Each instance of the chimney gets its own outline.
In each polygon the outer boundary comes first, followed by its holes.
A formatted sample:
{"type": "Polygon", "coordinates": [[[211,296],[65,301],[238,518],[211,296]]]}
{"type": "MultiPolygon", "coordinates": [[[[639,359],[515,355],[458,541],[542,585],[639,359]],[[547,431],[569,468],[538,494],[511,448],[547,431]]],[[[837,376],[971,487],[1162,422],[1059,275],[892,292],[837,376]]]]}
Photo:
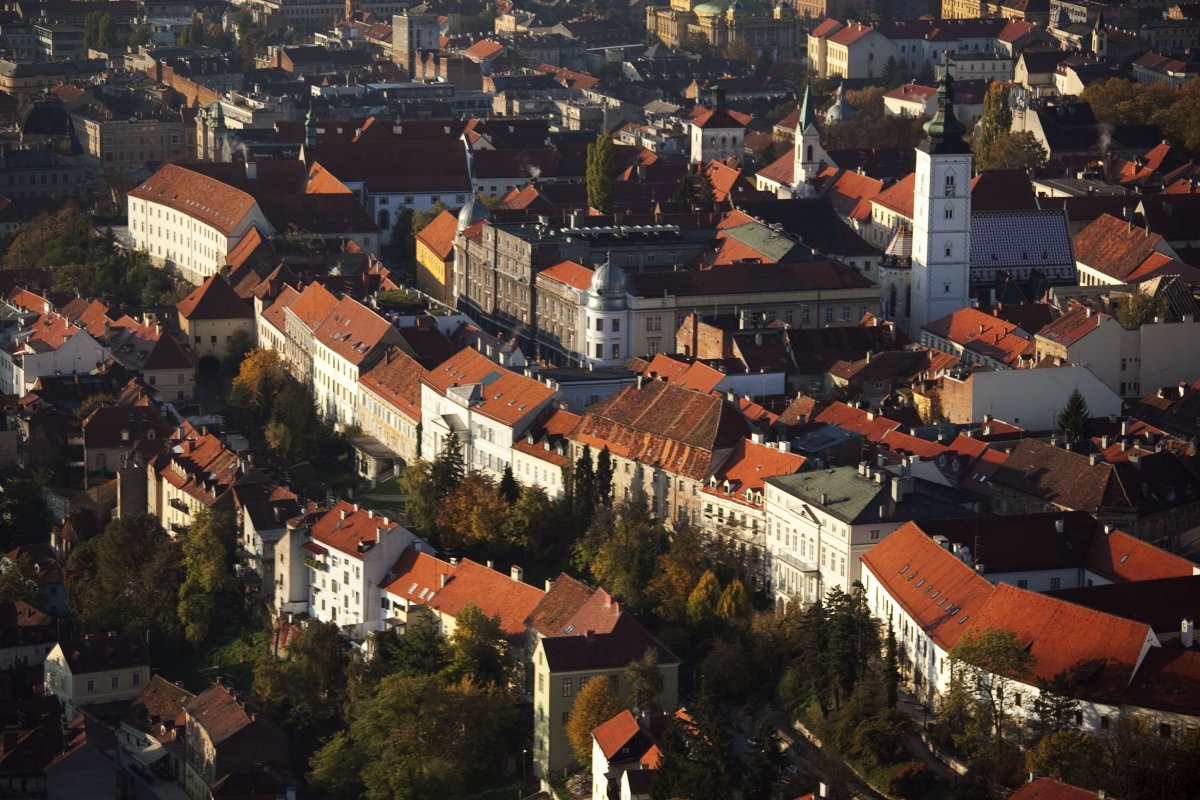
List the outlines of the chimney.
{"type": "Polygon", "coordinates": [[[494,561],[490,559],[486,560],[486,565],[488,569],[494,569],[494,561]]]}
{"type": "Polygon", "coordinates": [[[758,432],[753,432],[751,435],[751,441],[756,444],[762,444],[764,440],[763,434],[758,432]]]}
{"type": "Polygon", "coordinates": [[[547,594],[550,592],[554,584],[554,581],[550,579],[545,579],[544,590],[547,594]]]}
{"type": "Polygon", "coordinates": [[[439,573],[439,588],[444,588],[447,582],[448,577],[447,573],[439,573]]]}
{"type": "Polygon", "coordinates": [[[1060,519],[1056,519],[1054,523],[1056,532],[1060,534],[1064,533],[1065,523],[1063,518],[1058,518],[1060,519]]]}
{"type": "Polygon", "coordinates": [[[1127,457],[1130,464],[1139,469],[1141,468],[1141,453],[1134,451],[1130,451],[1127,457]]]}
{"type": "Polygon", "coordinates": [[[517,565],[513,565],[510,570],[510,578],[515,582],[523,582],[523,568],[517,565]]]}
{"type": "Polygon", "coordinates": [[[822,506],[827,506],[829,502],[829,495],[826,493],[822,493],[820,496],[820,501],[822,506]]]}
{"type": "Polygon", "coordinates": [[[1099,462],[1100,458],[1098,453],[1091,453],[1089,456],[1089,462],[1090,466],[1096,466],[1099,462]]]}
{"type": "Polygon", "coordinates": [[[636,388],[641,389],[643,385],[643,376],[638,374],[636,381],[636,388]]]}
{"type": "Polygon", "coordinates": [[[254,160],[250,160],[245,163],[245,172],[247,180],[256,180],[257,176],[257,165],[254,160]]]}

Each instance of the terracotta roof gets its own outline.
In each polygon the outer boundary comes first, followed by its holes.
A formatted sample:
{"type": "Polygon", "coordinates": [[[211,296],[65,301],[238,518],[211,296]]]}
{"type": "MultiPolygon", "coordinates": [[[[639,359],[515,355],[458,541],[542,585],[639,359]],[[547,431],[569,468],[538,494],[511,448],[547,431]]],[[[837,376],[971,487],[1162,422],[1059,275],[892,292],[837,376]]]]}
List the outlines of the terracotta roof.
{"type": "Polygon", "coordinates": [[[478,396],[471,406],[471,410],[511,426],[545,403],[555,394],[555,390],[532,378],[507,370],[472,348],[464,348],[421,378],[426,385],[443,395],[455,387],[479,386],[478,396]]]}
{"type": "Polygon", "coordinates": [[[747,115],[725,109],[710,109],[706,108],[692,114],[691,123],[700,129],[744,129],[752,118],[747,115]]]}
{"type": "Polygon", "coordinates": [[[74,676],[123,669],[140,666],[149,666],[150,660],[147,644],[143,633],[86,636],[82,638],[61,640],[58,645],[61,649],[68,668],[74,676]]]}
{"type": "Polygon", "coordinates": [[[861,561],[885,588],[893,599],[924,632],[944,650],[949,651],[968,628],[966,623],[980,612],[993,592],[993,587],[988,581],[950,552],[935,542],[915,523],[907,523],[864,554],[861,561]]]}
{"type": "Polygon", "coordinates": [[[1032,439],[1023,439],[1011,453],[1007,461],[997,469],[992,479],[995,483],[1066,509],[1096,512],[1106,503],[1113,467],[1105,462],[1090,466],[1088,457],[1032,439]]]}
{"type": "Polygon", "coordinates": [[[256,206],[255,199],[250,195],[221,181],[179,165],[166,164],[140,185],[129,192],[128,196],[165,205],[220,231],[227,235],[234,233],[245,218],[256,206]]]}
{"type": "Polygon", "coordinates": [[[828,36],[844,27],[843,23],[833,18],[827,18],[816,26],[809,35],[818,38],[828,36]]]}
{"type": "Polygon", "coordinates": [[[154,675],[139,695],[133,700],[123,716],[125,722],[165,743],[171,740],[171,734],[183,712],[184,705],[195,698],[194,694],[158,675],[154,675]],[[165,733],[161,726],[165,726],[165,733]]]}
{"type": "Polygon", "coordinates": [[[924,86],[913,83],[908,83],[900,86],[885,93],[884,98],[896,99],[906,101],[925,103],[931,97],[937,93],[937,88],[924,86]]]}
{"type": "Polygon", "coordinates": [[[997,628],[1013,632],[1036,660],[1032,670],[1037,678],[1048,680],[1065,671],[1081,696],[1094,701],[1119,702],[1121,695],[1130,684],[1148,641],[1158,642],[1148,625],[1114,616],[1006,584],[999,584],[982,607],[972,618],[972,626],[978,629],[997,628]]]}
{"type": "Polygon", "coordinates": [[[839,30],[829,37],[830,42],[845,46],[852,44],[862,38],[873,32],[874,28],[870,26],[860,23],[853,23],[839,30]]]}
{"type": "Polygon", "coordinates": [[[511,637],[523,635],[526,629],[525,622],[545,593],[540,589],[465,558],[443,588],[435,596],[430,606],[443,614],[456,618],[468,604],[475,605],[488,617],[499,615],[502,629],[511,637]]]}
{"type": "Polygon", "coordinates": [[[1185,282],[1194,285],[1200,282],[1200,269],[1171,256],[1161,253],[1153,252],[1146,259],[1124,278],[1125,283],[1140,283],[1159,276],[1172,275],[1180,276],[1185,282]]]}
{"type": "Polygon", "coordinates": [[[590,287],[593,274],[593,270],[572,261],[563,261],[541,271],[538,276],[544,276],[548,279],[561,283],[581,291],[587,291],[590,287]]]}
{"type": "Polygon", "coordinates": [[[699,361],[683,361],[666,354],[659,353],[652,358],[644,374],[647,379],[663,380],[681,387],[704,393],[711,393],[725,377],[725,374],[699,361]]]}
{"type": "Polygon", "coordinates": [[[299,293],[293,288],[285,285],[273,302],[263,310],[261,315],[264,320],[282,334],[286,331],[286,319],[285,310],[299,297],[299,293]]]}
{"type": "Polygon", "coordinates": [[[191,320],[254,319],[254,312],[250,305],[236,294],[222,275],[218,273],[209,277],[196,289],[179,302],[176,307],[181,317],[191,320]]]}
{"type": "MultiPolygon", "coordinates": [[[[615,756],[619,755],[623,749],[628,749],[632,741],[642,730],[633,714],[627,709],[622,711],[593,730],[592,735],[607,761],[612,762],[615,756]]],[[[626,756],[633,756],[629,752],[626,756]]]]}
{"type": "Polygon", "coordinates": [[[589,407],[570,438],[598,451],[607,445],[614,454],[680,475],[699,480],[706,478],[713,465],[715,451],[733,446],[749,432],[747,423],[736,410],[725,405],[722,399],[660,381],[645,381],[642,387],[629,386],[589,407]]]}
{"type": "Polygon", "coordinates": [[[900,423],[858,408],[853,407],[841,402],[835,402],[820,411],[812,421],[833,425],[859,434],[870,441],[881,441],[885,434],[900,427],[900,423]]]}
{"type": "Polygon", "coordinates": [[[85,329],[93,338],[104,337],[108,332],[108,328],[105,323],[111,326],[112,321],[109,315],[109,308],[99,300],[88,301],[81,298],[77,298],[62,308],[62,315],[73,321],[83,323],[85,329]]]}
{"type": "Polygon", "coordinates": [[[1146,653],[1131,685],[1122,698],[1124,704],[1194,717],[1200,717],[1200,652],[1169,647],[1152,647],[1146,653]]]}
{"type": "MultiPolygon", "coordinates": [[[[1100,796],[1095,792],[1067,784],[1048,778],[1039,778],[1021,786],[1011,795],[1009,800],[1097,800],[1100,796]]],[[[1118,800],[1111,796],[1108,800],[1118,800]]]]}
{"type": "Polygon", "coordinates": [[[110,448],[127,446],[153,432],[154,436],[160,437],[168,432],[169,428],[156,409],[145,406],[101,406],[93,411],[82,423],[84,446],[88,448],[110,448]],[[122,434],[127,435],[126,439],[122,440],[122,434]]]}
{"type": "Polygon", "coordinates": [[[335,505],[312,523],[310,530],[311,539],[360,559],[387,532],[399,527],[398,523],[372,511],[340,499],[335,505]]]}
{"type": "Polygon", "coordinates": [[[244,701],[240,701],[231,688],[219,683],[211,686],[184,705],[184,710],[191,719],[205,730],[214,747],[218,747],[223,743],[256,722],[255,715],[245,707],[244,701]]]}
{"type": "Polygon", "coordinates": [[[313,332],[313,337],[337,356],[354,365],[362,364],[381,344],[389,333],[394,330],[390,322],[370,308],[349,296],[342,298],[313,332]]]}
{"type": "Polygon", "coordinates": [[[1037,337],[1046,339],[1057,344],[1066,345],[1074,344],[1095,330],[1107,320],[1112,320],[1111,316],[1102,312],[1097,312],[1086,306],[1075,304],[1069,311],[1043,328],[1037,333],[1037,337]]]}
{"type": "Polygon", "coordinates": [[[729,456],[713,475],[717,483],[715,489],[710,485],[703,488],[703,492],[723,497],[744,505],[754,505],[745,499],[745,492],[762,493],[765,478],[797,473],[802,469],[806,460],[804,456],[784,451],[746,439],[741,439],[729,456]],[[725,494],[724,481],[730,482],[729,493],[725,494]]]}
{"type": "Polygon", "coordinates": [[[525,435],[514,441],[512,448],[559,467],[566,467],[570,463],[568,437],[578,424],[582,417],[564,409],[554,408],[538,422],[536,422],[527,430],[525,435]],[[561,455],[559,449],[561,445],[562,451],[561,455]]]}
{"type": "Polygon", "coordinates": [[[909,220],[914,218],[914,205],[915,173],[911,173],[881,192],[874,198],[875,202],[909,220]]]}
{"type": "Polygon", "coordinates": [[[1119,281],[1124,281],[1127,276],[1144,263],[1162,242],[1162,237],[1158,234],[1148,232],[1140,226],[1130,226],[1128,222],[1107,214],[1102,214],[1074,236],[1073,243],[1077,262],[1119,281]]]}
{"type": "Polygon", "coordinates": [[[1150,543],[1115,529],[1110,534],[1093,537],[1084,565],[1088,570],[1114,581],[1140,581],[1191,576],[1199,572],[1196,564],[1182,557],[1168,552],[1150,543]]]}
{"type": "Polygon", "coordinates": [[[504,45],[497,42],[486,40],[481,40],[462,51],[462,54],[475,61],[480,62],[493,59],[505,51],[504,45]]]}
{"type": "Polygon", "coordinates": [[[442,587],[442,576],[450,577],[455,573],[456,566],[427,553],[421,552],[411,546],[404,551],[380,584],[386,593],[401,597],[418,604],[428,604],[442,587]]]}
{"type": "Polygon", "coordinates": [[[864,222],[871,218],[871,202],[879,196],[884,189],[884,181],[850,170],[841,170],[828,166],[819,176],[824,179],[821,188],[822,196],[828,198],[838,213],[846,217],[864,222]]]}
{"type": "Polygon", "coordinates": [[[453,243],[457,230],[457,216],[448,211],[444,211],[416,234],[417,240],[423,243],[433,251],[443,261],[449,259],[453,251],[453,243]]]}
{"type": "Polygon", "coordinates": [[[421,377],[427,374],[424,368],[400,348],[393,347],[388,349],[383,358],[373,367],[361,376],[360,383],[383,401],[390,405],[410,420],[420,421],[421,390],[421,377]]]}
{"type": "Polygon", "coordinates": [[[610,670],[623,668],[633,661],[642,657],[648,648],[657,650],[659,666],[679,664],[679,659],[632,617],[628,611],[623,611],[610,632],[606,633],[578,631],[570,635],[543,638],[541,643],[550,673],[610,670]]]}
{"type": "Polygon", "coordinates": [[[548,637],[570,635],[590,630],[599,633],[608,633],[615,627],[623,606],[602,588],[592,588],[563,572],[553,582],[527,619],[528,626],[540,636],[548,637]]]}
{"type": "Polygon", "coordinates": [[[290,303],[286,308],[311,330],[315,330],[329,315],[338,304],[338,298],[318,282],[314,282],[307,285],[295,300],[290,303]]]}

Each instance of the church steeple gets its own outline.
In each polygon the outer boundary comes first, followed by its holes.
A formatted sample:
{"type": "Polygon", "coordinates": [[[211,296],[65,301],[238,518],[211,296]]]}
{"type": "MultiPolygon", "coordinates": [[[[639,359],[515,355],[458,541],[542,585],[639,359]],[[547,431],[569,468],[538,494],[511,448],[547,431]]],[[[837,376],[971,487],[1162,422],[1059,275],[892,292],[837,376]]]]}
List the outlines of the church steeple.
{"type": "Polygon", "coordinates": [[[807,196],[814,193],[812,182],[819,174],[822,168],[829,165],[829,157],[821,146],[819,129],[816,122],[815,105],[812,98],[810,88],[806,85],[794,134],[793,173],[792,193],[797,196],[807,196]]]}
{"type": "Polygon", "coordinates": [[[310,102],[310,106],[305,119],[305,137],[304,141],[305,149],[310,151],[317,147],[317,128],[313,108],[310,102]]]}
{"type": "Polygon", "coordinates": [[[212,130],[216,132],[224,131],[226,128],[221,102],[219,100],[214,103],[209,123],[212,130]]]}
{"type": "Polygon", "coordinates": [[[928,153],[956,153],[969,152],[970,148],[963,138],[966,132],[965,126],[957,117],[954,110],[953,78],[948,72],[939,80],[937,96],[937,109],[934,115],[923,127],[927,137],[919,144],[919,149],[928,153]]]}

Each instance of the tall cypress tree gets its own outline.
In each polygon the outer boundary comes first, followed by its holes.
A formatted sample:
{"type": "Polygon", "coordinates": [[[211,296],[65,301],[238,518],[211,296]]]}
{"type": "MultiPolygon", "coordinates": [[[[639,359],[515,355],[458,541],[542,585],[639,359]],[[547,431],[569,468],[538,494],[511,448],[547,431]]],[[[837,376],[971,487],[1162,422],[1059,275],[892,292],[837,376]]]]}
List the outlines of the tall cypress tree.
{"type": "Polygon", "coordinates": [[[453,492],[462,482],[465,477],[465,468],[461,449],[456,437],[452,435],[447,437],[444,447],[432,463],[430,476],[435,498],[440,501],[453,492]]]}
{"type": "Polygon", "coordinates": [[[1057,422],[1065,437],[1069,441],[1075,441],[1083,436],[1090,416],[1090,410],[1085,399],[1077,388],[1072,390],[1063,408],[1058,415],[1057,422]]]}
{"type": "Polygon", "coordinates": [[[515,503],[520,493],[520,487],[516,481],[512,471],[511,465],[506,465],[502,474],[502,477],[498,487],[499,492],[507,500],[510,505],[515,503]]]}
{"type": "Polygon", "coordinates": [[[590,447],[585,445],[581,454],[575,465],[574,482],[575,510],[580,519],[587,520],[591,518],[595,503],[596,480],[590,447]]]}
{"type": "Polygon", "coordinates": [[[601,131],[595,142],[588,147],[587,156],[586,178],[588,202],[591,207],[604,214],[612,213],[614,208],[615,158],[611,136],[605,131],[601,131]]]}
{"type": "Polygon", "coordinates": [[[894,627],[889,617],[885,642],[884,665],[884,672],[883,677],[886,695],[886,700],[888,708],[895,708],[898,701],[899,674],[897,644],[894,627]]]}
{"type": "Polygon", "coordinates": [[[612,502],[614,467],[611,454],[609,449],[606,445],[598,456],[594,479],[594,504],[610,506],[612,502]]]}

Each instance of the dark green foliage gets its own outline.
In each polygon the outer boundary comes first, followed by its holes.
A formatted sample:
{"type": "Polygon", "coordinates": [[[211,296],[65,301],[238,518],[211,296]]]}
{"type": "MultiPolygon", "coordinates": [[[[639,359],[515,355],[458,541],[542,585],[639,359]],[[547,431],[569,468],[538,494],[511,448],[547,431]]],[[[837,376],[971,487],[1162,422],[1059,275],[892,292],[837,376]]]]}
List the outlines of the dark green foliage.
{"type": "Polygon", "coordinates": [[[763,719],[756,727],[753,735],[748,744],[750,749],[745,771],[741,778],[742,800],[773,800],[779,796],[783,768],[786,762],[780,750],[778,736],[774,727],[769,720],[763,719]]]}
{"type": "Polygon", "coordinates": [[[22,545],[47,541],[54,521],[50,511],[42,498],[40,482],[31,479],[10,479],[0,485],[0,554],[22,545]]]}
{"type": "Polygon", "coordinates": [[[110,12],[94,11],[85,16],[84,25],[83,45],[84,49],[107,50],[116,47],[119,43],[115,22],[110,12]]]}
{"type": "Polygon", "coordinates": [[[596,489],[596,477],[590,447],[585,444],[581,454],[575,463],[574,472],[574,494],[575,512],[578,519],[585,521],[590,520],[594,506],[596,489]]]}
{"type": "Polygon", "coordinates": [[[1090,411],[1084,398],[1076,387],[1069,395],[1065,405],[1057,417],[1057,424],[1068,441],[1077,441],[1084,435],[1090,416],[1090,411]]]}
{"type": "Polygon", "coordinates": [[[895,708],[898,701],[898,687],[900,679],[897,644],[894,627],[889,618],[887,629],[884,652],[883,677],[886,696],[886,703],[889,708],[895,708]]]}
{"type": "Polygon", "coordinates": [[[609,506],[612,502],[614,467],[612,456],[606,445],[598,455],[595,476],[593,504],[609,506]]]}
{"type": "Polygon", "coordinates": [[[438,501],[444,500],[448,496],[462,483],[466,476],[465,468],[460,444],[455,436],[450,435],[446,439],[442,449],[433,462],[430,471],[430,478],[434,498],[438,501]]]}
{"type": "Polygon", "coordinates": [[[516,502],[520,493],[520,487],[514,477],[511,466],[506,463],[498,489],[500,493],[510,505],[516,502]]]}
{"type": "Polygon", "coordinates": [[[727,800],[734,795],[736,783],[733,771],[734,759],[731,741],[726,720],[722,716],[715,697],[706,687],[702,687],[699,697],[687,710],[690,720],[677,717],[670,723],[662,745],[662,759],[651,786],[651,797],[655,800],[669,800],[673,798],[686,798],[690,800],[727,800]]]}
{"type": "Polygon", "coordinates": [[[588,202],[591,207],[604,214],[611,214],[614,210],[614,189],[616,173],[615,155],[611,136],[603,130],[594,143],[588,146],[586,174],[588,202]]]}

